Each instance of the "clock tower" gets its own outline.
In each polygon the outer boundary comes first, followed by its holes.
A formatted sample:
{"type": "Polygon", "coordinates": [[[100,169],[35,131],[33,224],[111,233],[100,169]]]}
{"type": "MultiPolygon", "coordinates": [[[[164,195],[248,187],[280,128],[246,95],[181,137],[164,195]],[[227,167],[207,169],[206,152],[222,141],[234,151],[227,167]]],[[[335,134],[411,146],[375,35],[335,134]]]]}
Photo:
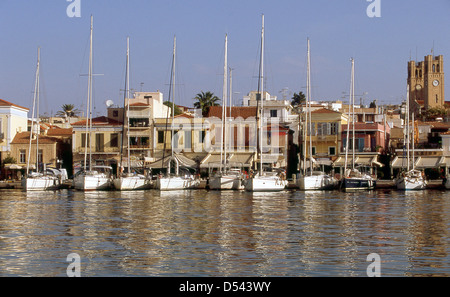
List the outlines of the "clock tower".
{"type": "Polygon", "coordinates": [[[421,110],[424,110],[435,107],[444,107],[445,98],[444,95],[444,79],[443,56],[441,55],[435,57],[429,55],[424,57],[424,61],[419,62],[411,61],[408,62],[408,79],[410,104],[411,110],[417,113],[421,110]]]}

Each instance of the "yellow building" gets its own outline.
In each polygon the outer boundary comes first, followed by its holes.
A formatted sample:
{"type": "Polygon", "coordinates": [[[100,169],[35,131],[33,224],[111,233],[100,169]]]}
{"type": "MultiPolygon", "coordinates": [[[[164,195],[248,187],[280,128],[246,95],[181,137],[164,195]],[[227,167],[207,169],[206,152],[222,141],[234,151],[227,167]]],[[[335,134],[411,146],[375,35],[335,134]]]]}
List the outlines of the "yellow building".
{"type": "Polygon", "coordinates": [[[73,124],[72,148],[74,167],[75,170],[83,166],[85,153],[87,148],[87,153],[92,155],[93,164],[103,164],[115,167],[120,160],[120,156],[122,139],[122,123],[104,116],[92,119],[92,129],[86,138],[86,126],[87,120],[80,121],[73,124]]]}
{"type": "MultiPolygon", "coordinates": [[[[306,140],[306,156],[309,157],[309,150],[310,142],[312,147],[312,154],[314,158],[324,158],[335,159],[340,153],[340,149],[342,146],[342,125],[347,125],[347,115],[329,109],[321,108],[323,109],[318,109],[311,112],[311,126],[312,133],[308,133],[306,140]]],[[[303,154],[303,147],[304,143],[300,139],[300,143],[302,147],[301,154],[303,154]]],[[[303,138],[301,134],[299,138],[303,138]]],[[[309,127],[306,128],[309,132],[309,127]]]]}

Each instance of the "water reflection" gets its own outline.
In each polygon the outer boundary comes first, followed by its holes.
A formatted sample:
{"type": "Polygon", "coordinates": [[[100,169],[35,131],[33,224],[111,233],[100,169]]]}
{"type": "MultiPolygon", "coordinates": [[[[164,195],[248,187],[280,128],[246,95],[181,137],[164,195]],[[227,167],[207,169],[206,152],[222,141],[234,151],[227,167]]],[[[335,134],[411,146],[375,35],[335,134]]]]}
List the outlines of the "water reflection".
{"type": "Polygon", "coordinates": [[[67,265],[66,258],[69,253],[78,253],[82,260],[82,276],[113,276],[130,275],[165,276],[365,276],[367,265],[366,258],[369,253],[378,253],[382,260],[382,275],[391,276],[450,276],[448,249],[449,205],[446,192],[434,191],[402,192],[392,191],[377,191],[360,193],[312,192],[253,193],[230,191],[208,191],[204,190],[171,192],[148,191],[112,192],[93,192],[85,193],[66,190],[54,192],[28,193],[17,191],[4,191],[0,193],[0,276],[65,276],[67,265]]]}

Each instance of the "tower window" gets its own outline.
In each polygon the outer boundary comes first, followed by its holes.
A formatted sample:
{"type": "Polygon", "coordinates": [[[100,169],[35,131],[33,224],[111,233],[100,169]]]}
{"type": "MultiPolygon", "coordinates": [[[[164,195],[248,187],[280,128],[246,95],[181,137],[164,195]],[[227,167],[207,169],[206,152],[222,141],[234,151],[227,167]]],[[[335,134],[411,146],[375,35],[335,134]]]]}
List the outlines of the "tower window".
{"type": "Polygon", "coordinates": [[[436,72],[436,66],[437,65],[433,64],[432,69],[433,72],[436,72]]]}
{"type": "Polygon", "coordinates": [[[438,95],[436,95],[436,103],[438,103],[438,95]]]}

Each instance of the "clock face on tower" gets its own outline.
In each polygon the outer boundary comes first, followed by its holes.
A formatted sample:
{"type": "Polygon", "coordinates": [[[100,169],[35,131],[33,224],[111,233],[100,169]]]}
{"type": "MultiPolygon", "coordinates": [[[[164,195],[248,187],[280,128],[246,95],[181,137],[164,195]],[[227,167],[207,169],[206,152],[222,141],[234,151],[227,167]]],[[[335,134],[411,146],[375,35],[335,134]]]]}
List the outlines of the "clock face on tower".
{"type": "Polygon", "coordinates": [[[439,85],[439,81],[438,80],[434,80],[433,82],[433,86],[437,87],[439,85]]]}

